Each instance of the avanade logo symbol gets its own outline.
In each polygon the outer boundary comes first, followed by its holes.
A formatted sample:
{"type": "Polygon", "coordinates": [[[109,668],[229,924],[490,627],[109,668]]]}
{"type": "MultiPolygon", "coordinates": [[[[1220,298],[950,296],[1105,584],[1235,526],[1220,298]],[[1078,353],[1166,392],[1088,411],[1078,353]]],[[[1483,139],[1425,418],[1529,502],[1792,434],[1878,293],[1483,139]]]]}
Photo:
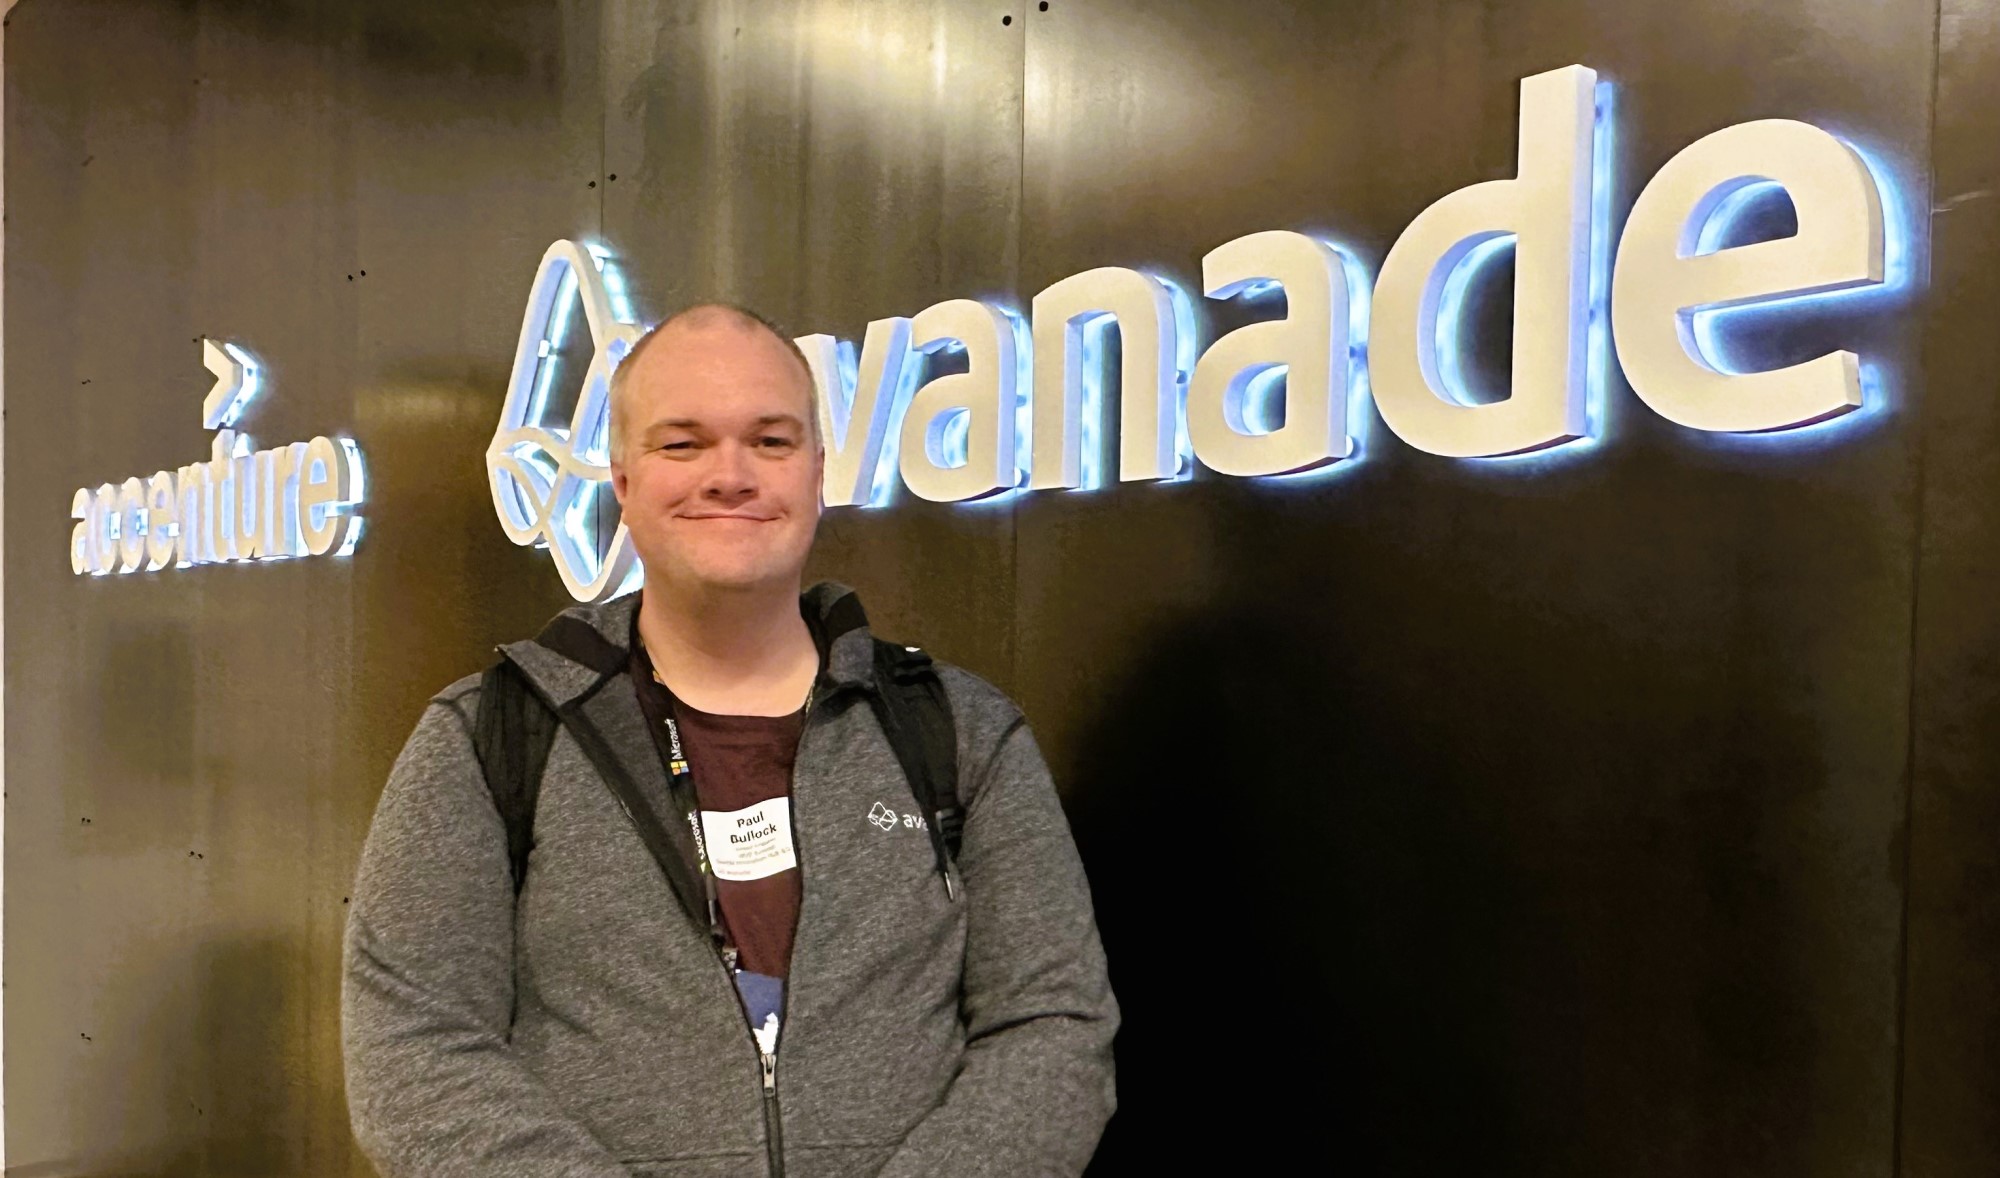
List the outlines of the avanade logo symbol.
{"type": "MultiPolygon", "coordinates": [[[[1200,263],[1205,298],[1253,300],[1283,293],[1285,315],[1221,334],[1198,353],[1194,302],[1173,282],[1143,270],[1104,266],[1061,280],[1034,296],[1027,321],[995,303],[960,298],[869,324],[859,348],[824,334],[799,338],[817,385],[828,506],[886,506],[899,485],[927,500],[965,503],[1028,491],[1099,488],[1106,482],[1184,479],[1195,461],[1232,477],[1301,476],[1342,469],[1362,458],[1360,422],[1369,400],[1390,432],[1415,449],[1456,459],[1496,460],[1591,444],[1598,435],[1612,350],[1633,393],[1655,412],[1691,430],[1776,434],[1849,415],[1884,397],[1879,375],[1851,350],[1764,372],[1736,366],[1722,329],[1768,326],[1773,315],[1839,298],[1904,294],[1911,270],[1904,213],[1880,172],[1848,141],[1809,123],[1774,118],[1720,129],[1677,153],[1640,191],[1612,253],[1612,91],[1588,68],[1573,65],[1522,81],[1517,175],[1451,191],[1421,212],[1391,246],[1374,281],[1352,249],[1288,229],[1253,233],[1213,248],[1200,263]],[[1515,271],[1511,392],[1496,402],[1476,399],[1464,373],[1466,299],[1476,275],[1512,254],[1515,271]],[[1781,190],[1796,210],[1796,234],[1749,244],[1725,244],[1757,201],[1781,190]],[[1122,344],[1117,421],[1110,420],[1100,376],[1105,333],[1117,330],[1122,344]],[[924,379],[927,355],[962,351],[965,371],[924,379]]],[[[502,526],[516,543],[548,547],[572,595],[597,601],[637,587],[642,576],[623,525],[606,527],[608,376],[641,330],[603,249],[557,241],[535,276],[504,410],[486,458],[502,526]],[[543,423],[572,307],[582,308],[593,346],[568,425],[543,423]]]]}
{"type": "Polygon", "coordinates": [[[217,377],[203,404],[203,428],[217,430],[208,461],[76,492],[72,508],[71,567],[76,574],[133,573],[214,563],[264,561],[303,556],[348,555],[357,546],[364,522],[358,511],[365,496],[365,472],[361,452],[352,439],[322,437],[260,451],[234,427],[265,386],[260,364],[238,345],[203,339],[204,364],[217,377]]]}
{"type": "Polygon", "coordinates": [[[500,420],[486,453],[490,489],[502,527],[513,543],[549,549],[566,589],[579,601],[604,600],[638,587],[642,574],[622,521],[602,540],[597,534],[610,476],[608,445],[609,376],[641,334],[619,278],[603,250],[562,239],[547,248],[534,279],[500,420]],[[573,316],[581,309],[592,349],[574,407],[566,424],[549,423],[551,392],[573,316]]]}

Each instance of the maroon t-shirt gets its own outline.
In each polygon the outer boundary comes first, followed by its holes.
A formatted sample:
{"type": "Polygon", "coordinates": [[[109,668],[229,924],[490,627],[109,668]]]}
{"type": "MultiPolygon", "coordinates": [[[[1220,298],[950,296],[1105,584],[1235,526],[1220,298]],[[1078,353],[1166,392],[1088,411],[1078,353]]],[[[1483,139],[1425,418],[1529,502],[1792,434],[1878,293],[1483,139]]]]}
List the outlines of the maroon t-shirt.
{"type": "MultiPolygon", "coordinates": [[[[791,774],[802,727],[803,711],[780,717],[717,715],[674,703],[684,754],[691,766],[700,806],[706,811],[739,812],[774,799],[789,799],[791,774]]],[[[739,968],[779,979],[786,978],[801,899],[801,871],[795,866],[761,878],[745,880],[716,879],[717,895],[724,923],[739,952],[739,968]]]]}
{"type": "MultiPolygon", "coordinates": [[[[634,623],[630,672],[649,725],[660,730],[671,715],[680,729],[682,753],[689,765],[700,809],[729,815],[780,798],[789,809],[791,775],[804,720],[804,709],[781,717],[715,715],[682,704],[655,678],[653,666],[639,639],[634,623]]],[[[795,866],[753,879],[714,879],[723,926],[738,952],[737,969],[771,980],[765,984],[749,978],[751,987],[777,991],[745,998],[750,1006],[762,1008],[767,997],[775,1002],[787,975],[802,893],[800,870],[795,866]]],[[[671,744],[663,731],[653,733],[664,762],[671,744]]],[[[762,1017],[753,1009],[753,1023],[762,1017]]],[[[711,858],[723,850],[714,846],[711,858]]]]}

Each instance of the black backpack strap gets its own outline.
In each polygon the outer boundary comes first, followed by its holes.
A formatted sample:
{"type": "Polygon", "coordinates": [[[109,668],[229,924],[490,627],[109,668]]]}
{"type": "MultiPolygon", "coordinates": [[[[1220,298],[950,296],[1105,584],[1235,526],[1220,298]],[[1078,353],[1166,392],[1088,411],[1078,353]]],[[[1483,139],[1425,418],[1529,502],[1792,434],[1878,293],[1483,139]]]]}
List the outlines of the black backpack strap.
{"type": "MultiPolygon", "coordinates": [[[[503,655],[483,673],[473,733],[474,749],[494,803],[506,830],[511,876],[517,897],[524,882],[527,861],[533,844],[533,826],[543,773],[561,721],[557,714],[530,685],[521,670],[503,655]]],[[[537,642],[609,677],[622,665],[623,653],[582,619],[559,614],[537,638],[537,642]]]]}
{"type": "MultiPolygon", "coordinates": [[[[473,741],[493,799],[506,827],[511,868],[517,897],[524,880],[541,780],[557,732],[566,728],[620,806],[691,917],[704,908],[705,891],[690,859],[647,804],[642,787],[631,777],[585,709],[597,692],[628,666],[629,654],[580,619],[558,616],[534,641],[599,673],[595,684],[557,711],[533,688],[519,668],[504,656],[484,673],[473,741]]],[[[716,923],[711,904],[708,925],[716,923]]]]}
{"type": "Polygon", "coordinates": [[[880,722],[927,823],[938,866],[953,900],[961,890],[955,865],[962,843],[963,813],[959,802],[957,745],[955,723],[946,692],[931,658],[918,649],[875,639],[875,691],[872,698],[880,722]]]}
{"type": "Polygon", "coordinates": [[[535,639],[536,643],[595,671],[602,679],[614,676],[628,668],[629,652],[607,639],[593,626],[582,618],[560,613],[549,622],[535,639]]]}
{"type": "Polygon", "coordinates": [[[713,893],[696,870],[690,833],[685,847],[649,804],[642,785],[633,778],[589,712],[597,691],[630,669],[631,651],[605,638],[593,625],[579,617],[563,614],[551,620],[534,642],[594,671],[598,677],[595,683],[551,715],[566,729],[614,797],[690,916],[700,920],[705,909],[706,925],[712,932],[718,920],[713,893]]]}
{"type": "Polygon", "coordinates": [[[532,844],[533,824],[542,775],[559,725],[557,716],[528,684],[519,669],[504,657],[484,672],[473,730],[474,750],[506,831],[511,875],[516,896],[520,893],[532,844]]]}
{"type": "MultiPolygon", "coordinates": [[[[635,779],[580,699],[565,706],[559,714],[562,723],[620,807],[690,918],[712,934],[717,929],[719,918],[716,897],[708,880],[699,873],[693,851],[693,834],[683,829],[679,839],[654,810],[641,783],[635,779]]],[[[649,746],[646,756],[655,755],[649,746]]]]}

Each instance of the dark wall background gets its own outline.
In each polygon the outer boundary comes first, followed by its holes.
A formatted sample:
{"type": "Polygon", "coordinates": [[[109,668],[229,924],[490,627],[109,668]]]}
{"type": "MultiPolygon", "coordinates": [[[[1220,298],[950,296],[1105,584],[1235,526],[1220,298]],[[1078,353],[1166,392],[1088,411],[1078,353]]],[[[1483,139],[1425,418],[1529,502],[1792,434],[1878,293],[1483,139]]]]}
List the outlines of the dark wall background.
{"type": "MultiPolygon", "coordinates": [[[[861,586],[877,623],[989,676],[1023,701],[1065,790],[1128,1021],[1119,1043],[1121,1103],[1093,1173],[1144,1173],[1160,1164],[1381,1174],[1986,1176],[2000,1166],[2000,735],[1989,721],[2000,701],[1999,407],[2000,17],[1972,0],[1737,0],[1322,3],[594,0],[482,3],[25,0],[8,21],[7,48],[6,1061],[10,1174],[367,1174],[346,1132],[338,1049],[338,946],[346,888],[382,778],[425,697],[566,602],[546,556],[509,546],[493,520],[481,469],[534,264],[551,239],[598,237],[621,254],[647,317],[702,296],[747,300],[803,331],[841,332],[951,296],[1026,300],[1052,280],[1100,264],[1157,265],[1194,288],[1208,248],[1261,228],[1324,230],[1377,264],[1401,228],[1442,193],[1513,172],[1519,78],[1578,61],[1618,84],[1617,217],[1669,155],[1711,129],[1760,117],[1808,118],[1875,150],[1898,180],[1926,294],[1773,332],[1759,344],[1770,363],[1857,346],[1888,375],[1888,409],[1807,437],[1717,440],[1652,417],[1612,373],[1605,442],[1584,455],[1530,463],[1449,462],[1412,451],[1374,423],[1358,469],[1310,483],[1218,479],[828,516],[813,572],[861,586]],[[256,350],[274,383],[246,426],[264,444],[349,430],[370,458],[369,533],[354,558],[87,579],[66,567],[71,492],[203,458],[201,334],[256,350]]],[[[1505,292],[1483,314],[1481,368],[1506,371],[1505,292]]]]}

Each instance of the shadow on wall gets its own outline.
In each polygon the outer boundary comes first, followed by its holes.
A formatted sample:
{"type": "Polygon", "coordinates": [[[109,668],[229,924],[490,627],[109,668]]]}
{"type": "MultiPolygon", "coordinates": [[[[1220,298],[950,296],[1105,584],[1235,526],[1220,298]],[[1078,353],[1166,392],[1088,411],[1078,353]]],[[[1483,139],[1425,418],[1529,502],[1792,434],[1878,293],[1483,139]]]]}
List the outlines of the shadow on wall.
{"type": "Polygon", "coordinates": [[[1496,1131],[1500,1012],[1485,987],[1463,986],[1452,1003],[1413,1009],[1409,979],[1456,976],[1491,951],[1496,927],[1451,911],[1443,874],[1460,888],[1496,870],[1448,815],[1456,790],[1448,777],[1420,783],[1408,766],[1359,781],[1338,753],[1371,726],[1397,720],[1351,683],[1292,628],[1246,614],[1225,612],[1164,627],[1080,742],[1084,759],[1072,779],[1091,784],[1070,803],[1075,835],[1086,863],[1124,1022],[1116,1045],[1120,1108],[1090,1169],[1093,1176],[1149,1173],[1158,1126],[1174,1126],[1174,1152],[1188,1165],[1220,1169],[1313,1159],[1362,1167],[1352,1173],[1427,1171],[1456,1152],[1443,1133],[1397,1141],[1398,1121],[1420,1106],[1452,1111],[1452,1138],[1489,1139],[1496,1131]],[[1430,845],[1407,846],[1407,831],[1434,831],[1430,845]]]}
{"type": "MultiPolygon", "coordinates": [[[[1684,684],[1643,682],[1662,652],[1639,633],[1576,640],[1575,622],[1480,585],[1455,585],[1378,540],[1369,577],[1330,587],[1308,554],[1237,553],[1224,567],[1261,570],[1234,602],[1158,626],[1079,732],[1068,803],[1125,1020],[1116,1046],[1120,1103],[1090,1173],[1153,1173],[1164,1126],[1183,1167],[1367,1174],[1602,1175],[1607,1158],[1626,1157],[1635,1173],[1846,1173],[1866,1159],[1834,1156],[1875,1129],[1833,1127],[1826,1097],[1854,1102],[1877,1072],[1823,1057],[1826,1046],[1858,1042],[1825,963],[1836,952],[1809,899],[1829,770],[1809,719],[1730,716],[1734,702],[1781,698],[1793,668],[1708,666],[1688,673],[1716,693],[1656,710],[1647,693],[1674,694],[1684,684]],[[1711,714],[1723,725],[1703,748],[1686,739],[1711,714]],[[1427,644],[1411,619],[1431,619],[1427,644]]],[[[1573,585],[1602,625],[1625,572],[1609,557],[1573,585]]]]}

